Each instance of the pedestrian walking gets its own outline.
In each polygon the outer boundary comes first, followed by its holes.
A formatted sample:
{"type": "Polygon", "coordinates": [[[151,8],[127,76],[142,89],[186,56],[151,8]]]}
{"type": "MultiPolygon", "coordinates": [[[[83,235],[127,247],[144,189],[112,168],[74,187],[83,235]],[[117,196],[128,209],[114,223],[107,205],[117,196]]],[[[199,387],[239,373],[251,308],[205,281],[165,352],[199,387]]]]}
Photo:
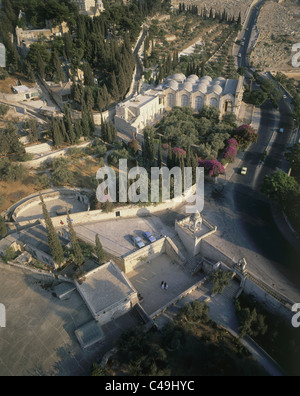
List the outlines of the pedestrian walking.
{"type": "Polygon", "coordinates": [[[165,281],[164,285],[164,289],[167,290],[168,290],[168,285],[165,281]]]}
{"type": "Polygon", "coordinates": [[[165,282],[163,280],[161,283],[161,288],[164,289],[165,282]]]}

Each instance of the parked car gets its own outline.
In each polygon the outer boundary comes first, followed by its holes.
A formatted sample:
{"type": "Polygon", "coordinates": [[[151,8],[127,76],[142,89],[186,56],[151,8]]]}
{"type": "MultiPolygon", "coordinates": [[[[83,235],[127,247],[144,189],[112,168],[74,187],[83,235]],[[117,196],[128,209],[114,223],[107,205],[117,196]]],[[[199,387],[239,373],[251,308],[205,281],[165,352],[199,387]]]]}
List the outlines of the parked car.
{"type": "Polygon", "coordinates": [[[279,131],[279,133],[284,133],[284,128],[280,128],[279,131]]]}
{"type": "Polygon", "coordinates": [[[145,245],[141,238],[138,236],[131,236],[131,238],[134,244],[140,249],[144,247],[145,247],[145,245]]]}
{"type": "Polygon", "coordinates": [[[145,239],[151,243],[152,243],[156,241],[156,238],[148,231],[149,232],[144,232],[143,235],[145,239]]]}
{"type": "Polygon", "coordinates": [[[248,170],[246,167],[243,167],[241,170],[241,175],[246,175],[248,170]]]}

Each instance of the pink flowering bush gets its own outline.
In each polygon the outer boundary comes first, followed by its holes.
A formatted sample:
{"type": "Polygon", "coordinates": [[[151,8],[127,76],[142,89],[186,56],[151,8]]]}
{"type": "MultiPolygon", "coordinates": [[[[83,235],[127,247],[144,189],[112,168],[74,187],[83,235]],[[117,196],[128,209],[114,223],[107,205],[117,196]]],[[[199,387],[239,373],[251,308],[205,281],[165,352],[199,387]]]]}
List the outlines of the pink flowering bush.
{"type": "Polygon", "coordinates": [[[205,171],[205,173],[209,175],[211,177],[216,177],[220,175],[225,173],[225,169],[224,167],[219,161],[215,160],[203,160],[199,159],[198,164],[199,162],[199,167],[203,167],[205,171]]]}
{"type": "Polygon", "coordinates": [[[247,148],[247,147],[250,143],[257,142],[258,138],[258,134],[257,133],[250,125],[246,124],[239,126],[236,131],[235,138],[241,148],[247,148]]]}
{"type": "Polygon", "coordinates": [[[224,151],[223,160],[224,158],[225,162],[233,162],[235,159],[237,155],[238,142],[233,138],[232,138],[227,141],[227,145],[224,151]]]}
{"type": "Polygon", "coordinates": [[[173,149],[173,151],[176,155],[180,154],[178,155],[183,156],[185,157],[186,155],[186,151],[180,148],[176,147],[173,149]]]}

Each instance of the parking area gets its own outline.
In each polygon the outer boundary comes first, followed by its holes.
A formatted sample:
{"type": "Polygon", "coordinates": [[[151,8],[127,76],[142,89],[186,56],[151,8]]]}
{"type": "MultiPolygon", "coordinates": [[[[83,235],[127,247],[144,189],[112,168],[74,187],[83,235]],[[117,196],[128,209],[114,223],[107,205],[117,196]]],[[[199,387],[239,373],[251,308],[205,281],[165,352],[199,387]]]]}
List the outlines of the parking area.
{"type": "Polygon", "coordinates": [[[114,220],[80,225],[75,225],[74,228],[79,238],[91,243],[95,243],[95,236],[98,234],[104,248],[107,252],[119,257],[134,251],[134,244],[131,238],[134,235],[139,236],[145,244],[149,243],[143,236],[143,232],[150,231],[154,237],[159,238],[162,236],[174,237],[176,233],[174,227],[167,226],[161,221],[159,217],[151,216],[150,217],[140,218],[131,218],[114,220]]]}

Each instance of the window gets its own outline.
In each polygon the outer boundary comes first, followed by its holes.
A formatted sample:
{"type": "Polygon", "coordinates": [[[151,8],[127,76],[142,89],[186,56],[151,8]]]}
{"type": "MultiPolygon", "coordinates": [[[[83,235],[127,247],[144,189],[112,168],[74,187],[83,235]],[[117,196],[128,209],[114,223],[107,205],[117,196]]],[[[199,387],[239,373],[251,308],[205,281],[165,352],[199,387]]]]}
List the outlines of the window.
{"type": "Polygon", "coordinates": [[[169,94],[168,97],[168,107],[174,107],[175,103],[174,95],[173,94],[169,94]]]}
{"type": "Polygon", "coordinates": [[[187,95],[182,95],[181,100],[181,105],[182,107],[189,106],[189,99],[187,95]]]}
{"type": "Polygon", "coordinates": [[[210,101],[210,105],[218,108],[219,107],[218,102],[219,101],[215,98],[212,98],[210,101]]]}
{"type": "Polygon", "coordinates": [[[203,107],[203,100],[201,96],[197,96],[199,97],[196,97],[195,104],[195,110],[197,111],[202,109],[203,107]]]}

